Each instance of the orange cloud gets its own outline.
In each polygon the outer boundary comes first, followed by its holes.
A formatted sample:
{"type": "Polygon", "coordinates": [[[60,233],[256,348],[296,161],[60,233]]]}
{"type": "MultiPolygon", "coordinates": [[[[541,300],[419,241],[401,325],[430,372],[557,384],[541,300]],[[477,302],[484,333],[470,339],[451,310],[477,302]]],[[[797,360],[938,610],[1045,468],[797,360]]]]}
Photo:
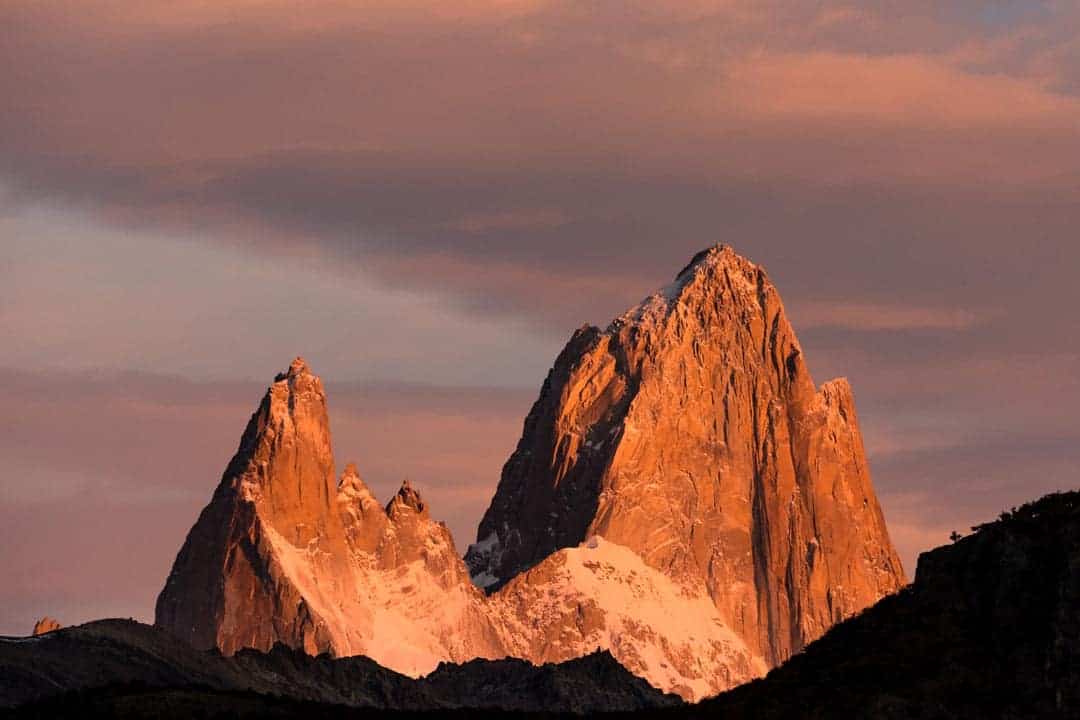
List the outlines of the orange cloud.
{"type": "Polygon", "coordinates": [[[1023,128],[1029,130],[1076,129],[1080,124],[1080,99],[1051,93],[1029,80],[1007,76],[966,73],[940,58],[915,55],[874,56],[833,53],[763,55],[741,59],[731,66],[731,81],[720,91],[735,112],[794,121],[834,121],[881,127],[924,128],[948,130],[1023,128]]]}
{"type": "Polygon", "coordinates": [[[980,315],[968,310],[957,308],[940,308],[849,302],[804,302],[792,308],[792,316],[798,327],[804,328],[827,327],[837,327],[858,330],[962,329],[973,327],[980,319],[980,315]]]}

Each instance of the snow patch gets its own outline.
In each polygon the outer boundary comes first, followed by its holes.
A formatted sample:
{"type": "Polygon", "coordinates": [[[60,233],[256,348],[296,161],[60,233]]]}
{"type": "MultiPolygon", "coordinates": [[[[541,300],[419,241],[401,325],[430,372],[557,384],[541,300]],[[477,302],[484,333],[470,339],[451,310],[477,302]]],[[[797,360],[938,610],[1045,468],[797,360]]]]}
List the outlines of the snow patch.
{"type": "Polygon", "coordinates": [[[742,639],[725,625],[704,586],[680,583],[648,565],[634,551],[595,535],[577,547],[561,550],[546,559],[532,571],[544,581],[532,584],[522,575],[490,598],[505,643],[513,655],[527,655],[530,641],[537,637],[555,639],[537,662],[557,662],[582,655],[597,649],[608,649],[625,667],[662,689],[696,700],[766,673],[765,659],[751,653],[742,639]]]}

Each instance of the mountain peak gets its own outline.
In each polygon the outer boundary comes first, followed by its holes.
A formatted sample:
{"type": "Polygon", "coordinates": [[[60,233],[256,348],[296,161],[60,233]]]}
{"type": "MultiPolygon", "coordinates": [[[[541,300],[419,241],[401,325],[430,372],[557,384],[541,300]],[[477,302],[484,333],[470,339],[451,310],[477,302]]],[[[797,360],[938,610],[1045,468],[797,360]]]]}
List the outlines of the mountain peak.
{"type": "Polygon", "coordinates": [[[349,462],[345,467],[338,485],[338,492],[339,496],[354,498],[358,498],[362,501],[366,501],[369,498],[374,499],[374,495],[368,487],[360,475],[355,462],[349,462]]]}
{"type": "Polygon", "coordinates": [[[719,242],[700,251],[693,256],[688,264],[683,269],[678,272],[675,279],[677,280],[696,268],[703,265],[715,265],[726,260],[739,259],[749,263],[749,261],[737,254],[731,246],[719,242]]]}
{"type": "Polygon", "coordinates": [[[408,508],[417,513],[422,515],[427,514],[428,509],[419,492],[412,486],[410,481],[406,478],[403,482],[399,490],[388,504],[386,509],[388,514],[393,518],[402,508],[408,508]]]}
{"type": "Polygon", "coordinates": [[[716,244],[697,253],[691,260],[677,275],[673,283],[660,291],[664,295],[672,299],[676,298],[692,285],[698,285],[706,291],[721,290],[725,287],[734,290],[735,286],[756,290],[769,282],[762,267],[737,252],[728,244],[716,244]]]}
{"type": "MultiPolygon", "coordinates": [[[[905,583],[873,491],[850,388],[842,381],[816,389],[778,292],[761,267],[719,243],[697,253],[671,283],[613,321],[603,333],[577,331],[555,362],[532,409],[465,561],[480,586],[501,587],[555,553],[596,535],[638,553],[647,565],[675,579],[705,586],[720,618],[738,633],[751,655],[772,666],[792,655],[838,620],[855,613],[905,583]]],[[[745,667],[716,660],[737,678],[745,667]]]]}
{"type": "Polygon", "coordinates": [[[752,310],[763,302],[764,297],[778,295],[763,269],[725,244],[715,244],[695,254],[688,264],[679,271],[672,282],[653,293],[618,317],[608,327],[608,332],[617,331],[628,326],[663,325],[681,305],[697,309],[699,317],[709,314],[708,308],[731,307],[734,314],[741,314],[745,308],[752,310]]]}
{"type": "Polygon", "coordinates": [[[301,356],[297,356],[290,364],[288,370],[275,376],[275,382],[279,382],[283,380],[292,379],[302,376],[312,376],[310,368],[305,359],[301,356]]]}

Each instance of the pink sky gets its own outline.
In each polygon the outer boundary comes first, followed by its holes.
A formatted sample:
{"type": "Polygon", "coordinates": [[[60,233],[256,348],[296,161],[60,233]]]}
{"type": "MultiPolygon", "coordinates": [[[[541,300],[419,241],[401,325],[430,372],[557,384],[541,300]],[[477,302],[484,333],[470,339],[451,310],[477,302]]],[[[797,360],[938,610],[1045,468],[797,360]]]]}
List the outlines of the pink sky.
{"type": "Polygon", "coordinates": [[[679,0],[675,2],[391,1],[10,0],[0,10],[0,364],[0,388],[8,402],[0,436],[0,633],[25,633],[42,613],[70,623],[108,614],[149,619],[153,601],[185,532],[212,491],[264,386],[298,353],[306,356],[329,387],[338,464],[354,458],[382,498],[410,476],[465,547],[547,369],[575,326],[606,321],[668,279],[697,249],[722,240],[766,267],[783,294],[816,381],[846,374],[854,385],[876,485],[909,574],[917,553],[1046,490],[1075,487],[1080,458],[1080,284],[1080,15],[1074,2],[802,2],[679,0]]]}

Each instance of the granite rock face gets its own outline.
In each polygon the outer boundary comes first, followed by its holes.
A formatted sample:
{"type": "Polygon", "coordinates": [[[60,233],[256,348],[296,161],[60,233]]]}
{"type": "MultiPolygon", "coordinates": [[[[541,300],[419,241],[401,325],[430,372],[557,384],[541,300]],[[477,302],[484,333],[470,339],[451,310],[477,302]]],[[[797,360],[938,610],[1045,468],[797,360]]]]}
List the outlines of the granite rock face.
{"type": "Polygon", "coordinates": [[[890,539],[871,483],[849,383],[840,379],[815,388],[778,294],[762,269],[720,245],[700,253],[672,284],[618,318],[605,330],[586,326],[575,333],[555,363],[527,420],[518,447],[504,467],[500,484],[466,558],[477,584],[496,589],[557,551],[597,535],[633,551],[650,566],[681,583],[707,593],[726,625],[766,667],[778,664],[833,625],[905,585],[904,574],[890,539]]]}
{"type": "Polygon", "coordinates": [[[45,616],[36,622],[33,628],[32,636],[38,636],[61,629],[62,625],[56,620],[48,616],[45,616]]]}

